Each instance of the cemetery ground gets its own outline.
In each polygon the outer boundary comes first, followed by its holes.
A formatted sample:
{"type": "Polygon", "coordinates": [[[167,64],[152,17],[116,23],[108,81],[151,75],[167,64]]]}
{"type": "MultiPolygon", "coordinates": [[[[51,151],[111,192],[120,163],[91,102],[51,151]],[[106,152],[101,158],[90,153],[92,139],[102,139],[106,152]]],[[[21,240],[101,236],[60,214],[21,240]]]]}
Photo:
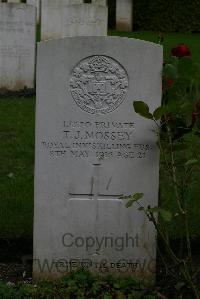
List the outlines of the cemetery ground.
{"type": "MultiPolygon", "coordinates": [[[[14,282],[24,280],[28,281],[31,276],[31,272],[30,265],[24,265],[24,260],[28,256],[32,254],[33,209],[34,152],[35,116],[35,97],[30,95],[26,96],[21,96],[13,95],[0,97],[0,199],[1,203],[0,216],[0,264],[5,265],[0,267],[0,281],[2,280],[14,282]]],[[[190,232],[193,243],[194,256],[197,263],[200,258],[198,252],[200,240],[200,203],[199,198],[200,190],[200,186],[198,182],[198,170],[196,176],[196,182],[194,182],[192,187],[191,204],[189,208],[189,214],[190,232]]],[[[179,43],[183,43],[187,44],[191,51],[192,57],[196,62],[200,62],[200,46],[199,42],[200,34],[186,34],[170,33],[164,35],[164,59],[168,58],[171,48],[175,46],[179,43]]],[[[161,192],[162,196],[168,199],[165,207],[175,208],[173,193],[169,184],[169,180],[162,166],[162,161],[161,159],[160,184],[161,192]]],[[[188,138],[189,147],[183,151],[178,153],[178,155],[186,155],[189,159],[195,156],[198,160],[200,155],[199,152],[200,139],[188,138]]],[[[118,35],[158,42],[158,34],[151,32],[122,33],[110,31],[110,35],[118,35]]],[[[106,298],[114,298],[109,296],[116,291],[115,287],[111,288],[116,282],[107,280],[97,285],[97,291],[92,294],[96,298],[99,292],[106,289],[105,294],[106,298]]],[[[181,234],[181,228],[176,226],[175,222],[169,223],[170,237],[175,245],[181,234]]],[[[71,293],[65,294],[69,296],[77,291],[72,281],[81,280],[85,282],[86,278],[93,284],[93,279],[86,273],[82,276],[70,277],[71,289],[71,293]]],[[[168,289],[173,282],[167,280],[160,262],[158,263],[158,283],[162,288],[164,284],[170,284],[168,289]]],[[[48,291],[44,292],[44,296],[48,293],[50,297],[55,290],[55,286],[49,286],[47,283],[43,285],[48,291]]],[[[130,288],[135,284],[132,280],[123,284],[125,289],[130,288]]],[[[129,298],[139,298],[140,293],[145,299],[145,286],[141,292],[135,293],[135,297],[129,298]]],[[[150,289],[149,298],[156,298],[154,291],[150,289]]],[[[121,284],[120,289],[119,294],[124,290],[121,284]]],[[[63,286],[64,282],[58,282],[63,286]]],[[[41,294],[43,289],[41,285],[41,294]]],[[[162,205],[162,197],[160,204],[162,205]]]]}

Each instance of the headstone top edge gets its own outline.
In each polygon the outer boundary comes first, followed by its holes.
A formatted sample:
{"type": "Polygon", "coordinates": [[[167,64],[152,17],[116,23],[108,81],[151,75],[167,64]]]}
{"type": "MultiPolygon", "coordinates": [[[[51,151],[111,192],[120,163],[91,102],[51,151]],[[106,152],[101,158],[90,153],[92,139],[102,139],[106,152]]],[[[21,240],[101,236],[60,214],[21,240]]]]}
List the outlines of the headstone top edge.
{"type": "Polygon", "coordinates": [[[0,6],[19,6],[26,7],[30,7],[30,6],[35,8],[34,5],[29,4],[20,2],[18,3],[6,2],[2,2],[1,1],[0,6]]]}
{"type": "Polygon", "coordinates": [[[2,2],[1,4],[0,2],[0,7],[7,7],[9,10],[9,6],[12,10],[12,8],[17,10],[18,9],[30,10],[34,11],[35,14],[37,14],[37,8],[33,5],[25,3],[14,3],[2,2]]]}
{"type": "Polygon", "coordinates": [[[135,43],[139,45],[140,44],[146,46],[152,47],[156,49],[156,48],[161,50],[162,52],[163,50],[163,46],[159,44],[143,40],[132,38],[116,36],[77,36],[73,37],[67,37],[51,39],[41,41],[37,43],[38,47],[41,47],[52,44],[58,44],[58,42],[64,42],[68,40],[73,41],[73,40],[75,41],[89,40],[94,41],[94,39],[95,37],[95,40],[103,41],[111,41],[122,40],[130,43],[131,44],[135,43]]]}
{"type": "Polygon", "coordinates": [[[97,3],[75,3],[73,4],[69,3],[71,4],[66,4],[66,6],[86,6],[84,7],[88,6],[89,7],[93,6],[108,7],[97,3]]]}

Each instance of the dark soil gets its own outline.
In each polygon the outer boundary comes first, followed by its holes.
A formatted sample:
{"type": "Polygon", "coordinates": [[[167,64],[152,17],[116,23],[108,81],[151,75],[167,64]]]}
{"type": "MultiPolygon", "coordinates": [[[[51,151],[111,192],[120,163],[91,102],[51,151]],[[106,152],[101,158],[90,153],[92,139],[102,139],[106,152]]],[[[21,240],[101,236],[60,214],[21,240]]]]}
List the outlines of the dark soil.
{"type": "Polygon", "coordinates": [[[31,97],[35,95],[36,93],[35,89],[33,89],[25,88],[18,91],[12,91],[8,90],[5,88],[0,88],[0,95],[2,98],[19,97],[29,97],[29,96],[31,97]]]}
{"type": "Polygon", "coordinates": [[[32,240],[22,239],[14,240],[10,240],[0,239],[0,281],[8,282],[12,282],[14,283],[18,281],[28,281],[32,280],[32,240]]]}

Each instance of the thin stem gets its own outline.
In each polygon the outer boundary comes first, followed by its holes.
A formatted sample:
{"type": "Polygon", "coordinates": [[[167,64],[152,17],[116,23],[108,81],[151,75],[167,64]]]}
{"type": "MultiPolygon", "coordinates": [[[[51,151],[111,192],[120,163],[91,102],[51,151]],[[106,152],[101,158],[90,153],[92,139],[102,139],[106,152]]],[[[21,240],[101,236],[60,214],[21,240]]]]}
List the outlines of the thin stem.
{"type": "Polygon", "coordinates": [[[158,128],[158,142],[159,148],[161,153],[164,158],[165,162],[166,165],[170,175],[172,175],[171,169],[168,162],[164,149],[163,149],[160,137],[160,129],[161,129],[159,125],[155,119],[153,118],[154,123],[155,123],[158,128]]]}
{"type": "Polygon", "coordinates": [[[200,266],[194,273],[192,276],[192,278],[194,278],[198,275],[200,271],[200,266]]]}
{"type": "Polygon", "coordinates": [[[168,139],[169,137],[170,149],[171,160],[172,172],[172,176],[174,188],[177,202],[179,209],[182,215],[186,214],[185,213],[185,212],[182,208],[180,201],[180,198],[178,188],[178,184],[176,176],[176,169],[174,156],[173,151],[173,145],[170,129],[167,125],[168,139]]]}
{"type": "MultiPolygon", "coordinates": [[[[188,214],[187,211],[184,215],[185,228],[186,238],[187,247],[188,257],[190,258],[192,257],[191,242],[190,238],[189,225],[188,218],[188,214]]],[[[187,210],[187,203],[185,199],[184,205],[185,203],[185,207],[184,208],[186,212],[187,210]]],[[[184,192],[183,194],[187,194],[187,192],[184,188],[184,192]]],[[[186,183],[185,185],[187,186],[186,183]]],[[[184,199],[184,195],[183,196],[184,199]]]]}

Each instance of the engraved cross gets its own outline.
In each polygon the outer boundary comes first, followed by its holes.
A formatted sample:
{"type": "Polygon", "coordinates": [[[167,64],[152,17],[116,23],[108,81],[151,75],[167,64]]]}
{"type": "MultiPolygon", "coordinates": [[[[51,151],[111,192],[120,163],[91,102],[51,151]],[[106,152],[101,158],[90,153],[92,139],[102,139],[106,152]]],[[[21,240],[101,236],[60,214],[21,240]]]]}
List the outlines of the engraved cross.
{"type": "Polygon", "coordinates": [[[100,169],[101,163],[99,162],[95,162],[97,163],[93,163],[94,169],[93,175],[91,181],[91,191],[89,194],[69,193],[69,196],[71,200],[78,199],[91,199],[96,201],[100,199],[120,199],[118,198],[122,195],[121,194],[109,195],[102,194],[99,192],[100,174],[100,169]]]}

